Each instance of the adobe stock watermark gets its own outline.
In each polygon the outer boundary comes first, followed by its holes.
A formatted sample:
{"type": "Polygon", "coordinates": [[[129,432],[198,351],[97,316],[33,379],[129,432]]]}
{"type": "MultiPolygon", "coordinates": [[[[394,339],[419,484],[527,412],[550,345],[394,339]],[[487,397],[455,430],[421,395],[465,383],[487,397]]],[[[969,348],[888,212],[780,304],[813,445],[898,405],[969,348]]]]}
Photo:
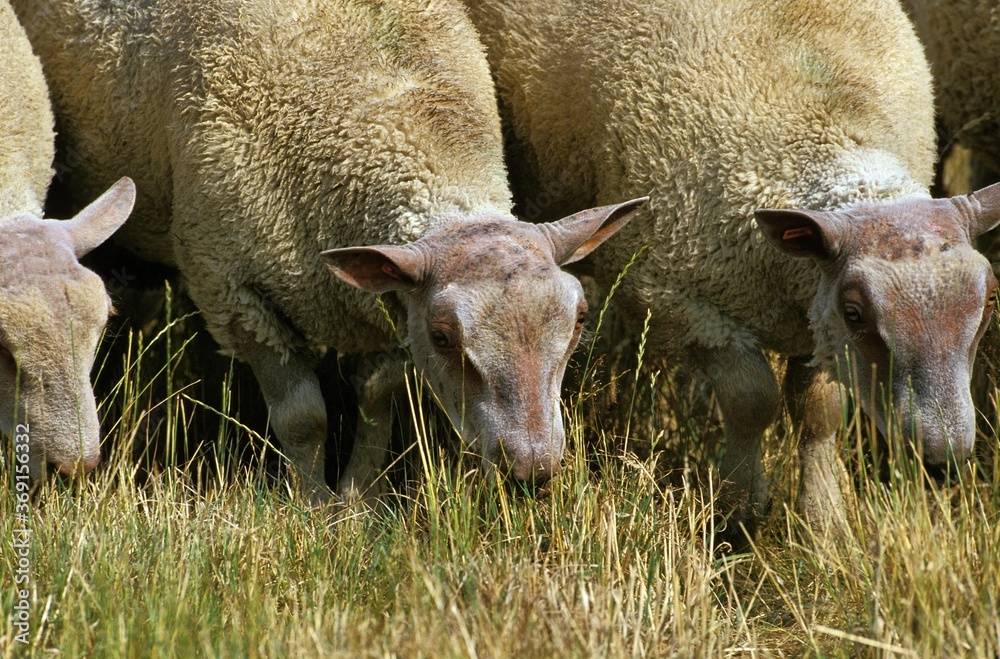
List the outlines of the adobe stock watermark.
{"type": "Polygon", "coordinates": [[[31,587],[31,521],[29,461],[30,439],[30,424],[18,424],[15,429],[14,438],[14,478],[15,515],[11,538],[12,554],[15,559],[14,601],[11,619],[16,632],[14,638],[15,642],[28,644],[30,635],[30,608],[29,599],[31,587]]]}
{"type": "Polygon", "coordinates": [[[62,183],[84,160],[83,156],[71,146],[67,146],[66,148],[61,150],[55,162],[53,163],[54,175],[55,180],[62,183]]]}
{"type": "Polygon", "coordinates": [[[128,273],[125,267],[119,269],[113,269],[110,273],[110,277],[105,282],[108,294],[112,296],[117,295],[124,291],[137,276],[128,273]]]}
{"type": "Polygon", "coordinates": [[[533,197],[524,202],[523,211],[524,218],[533,222],[538,220],[547,209],[560,199],[573,182],[573,176],[567,171],[563,171],[558,178],[541,182],[541,187],[533,197]]]}

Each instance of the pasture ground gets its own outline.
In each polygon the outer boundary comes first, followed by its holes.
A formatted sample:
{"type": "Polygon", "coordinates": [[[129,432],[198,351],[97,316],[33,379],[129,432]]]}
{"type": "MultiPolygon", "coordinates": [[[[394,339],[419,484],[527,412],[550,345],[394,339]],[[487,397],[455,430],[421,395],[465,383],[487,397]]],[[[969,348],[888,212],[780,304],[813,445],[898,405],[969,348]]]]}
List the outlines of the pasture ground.
{"type": "MultiPolygon", "coordinates": [[[[190,319],[173,320],[169,302],[159,329],[122,332],[98,361],[110,448],[98,473],[69,485],[52,482],[36,495],[30,520],[29,644],[19,643],[12,616],[18,603],[15,498],[9,452],[5,444],[0,476],[6,485],[0,497],[0,655],[236,657],[382,656],[531,657],[570,656],[831,656],[1000,657],[1000,463],[994,414],[984,415],[977,464],[949,487],[931,483],[917,464],[874,440],[863,416],[846,417],[842,446],[850,536],[837,542],[815,539],[792,511],[797,482],[796,435],[785,416],[770,433],[765,460],[774,504],[747,554],[713,554],[712,462],[721,430],[709,395],[667,364],[645,363],[643,345],[614,344],[610,318],[591,321],[605,333],[577,353],[566,405],[569,445],[563,473],[543,492],[528,497],[480,476],[474,462],[456,460],[418,392],[411,431],[418,438],[393,471],[401,496],[369,512],[339,515],[307,505],[274,470],[273,452],[250,420],[253,404],[235,405],[229,385],[242,376],[231,369],[209,387],[190,384],[190,319]],[[213,419],[209,448],[181,451],[213,419]]],[[[981,361],[995,374],[995,327],[981,361]]],[[[996,400],[996,388],[980,382],[981,401],[996,400]]]]}

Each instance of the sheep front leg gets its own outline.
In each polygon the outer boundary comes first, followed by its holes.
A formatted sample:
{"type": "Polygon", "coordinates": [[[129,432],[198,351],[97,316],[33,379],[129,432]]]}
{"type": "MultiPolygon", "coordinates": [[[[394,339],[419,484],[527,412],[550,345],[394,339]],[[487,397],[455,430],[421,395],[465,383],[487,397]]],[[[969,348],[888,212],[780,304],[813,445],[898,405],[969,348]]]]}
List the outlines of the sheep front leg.
{"type": "Polygon", "coordinates": [[[310,360],[293,352],[284,363],[277,351],[254,341],[247,341],[238,353],[252,368],[268,406],[270,422],[276,436],[281,443],[283,453],[294,469],[300,490],[316,503],[328,502],[331,494],[325,483],[325,447],[327,435],[327,416],[319,382],[310,360]]]}
{"type": "Polygon", "coordinates": [[[759,349],[743,346],[728,346],[721,348],[692,350],[693,361],[712,383],[722,413],[726,440],[724,456],[720,468],[722,482],[718,499],[723,511],[729,511],[726,525],[720,536],[738,550],[746,545],[746,537],[741,525],[750,536],[755,532],[757,520],[765,511],[768,499],[767,484],[763,474],[761,443],[763,435],[774,419],[780,399],[776,380],[769,364],[759,349]]]}
{"type": "Polygon", "coordinates": [[[392,425],[393,395],[405,386],[405,359],[401,356],[393,354],[376,363],[373,371],[369,374],[358,373],[360,415],[354,445],[347,465],[338,482],[337,491],[346,503],[353,505],[369,497],[376,497],[385,491],[385,478],[381,475],[391,438],[392,425]]]}
{"type": "Polygon", "coordinates": [[[799,453],[801,476],[801,488],[796,508],[818,534],[846,532],[846,514],[840,486],[840,464],[836,454],[836,437],[842,421],[843,389],[827,372],[807,365],[807,358],[791,358],[788,364],[785,379],[785,395],[790,414],[800,431],[799,453]]]}

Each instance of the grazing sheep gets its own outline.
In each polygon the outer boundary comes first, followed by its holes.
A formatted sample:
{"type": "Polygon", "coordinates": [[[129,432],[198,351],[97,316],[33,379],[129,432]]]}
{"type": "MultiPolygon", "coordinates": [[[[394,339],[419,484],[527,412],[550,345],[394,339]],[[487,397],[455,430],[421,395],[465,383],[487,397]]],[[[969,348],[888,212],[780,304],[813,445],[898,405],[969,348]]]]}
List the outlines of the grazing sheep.
{"type": "Polygon", "coordinates": [[[980,0],[903,0],[903,6],[911,17],[926,54],[933,74],[936,97],[937,118],[947,141],[957,141],[968,147],[996,173],[1000,173],[1000,4],[980,0]]]}
{"type": "Polygon", "coordinates": [[[15,474],[27,484],[27,476],[40,480],[49,464],[65,474],[92,469],[99,460],[99,419],[89,377],[94,355],[111,307],[102,280],[76,260],[105,240],[127,219],[134,192],[130,181],[122,181],[71,221],[42,220],[42,207],[53,172],[53,120],[41,67],[8,2],[0,0],[0,58],[5,72],[0,78],[0,430],[14,440],[15,474]]]}
{"type": "MultiPolygon", "coordinates": [[[[268,404],[272,427],[306,488],[321,498],[327,418],[314,366],[322,345],[343,353],[375,353],[396,343],[374,293],[392,293],[383,298],[422,375],[432,386],[457,429],[483,459],[525,481],[545,479],[558,468],[564,441],[558,394],[564,368],[577,341],[585,302],[580,284],[558,267],[583,257],[625,223],[635,202],[599,209],[541,227],[516,221],[511,212],[496,103],[483,49],[460,5],[452,0],[210,0],[206,2],[107,0],[16,1],[16,7],[44,64],[62,133],[82,164],[70,183],[79,196],[126,171],[138,181],[137,210],[117,238],[141,256],[177,266],[216,341],[252,366],[268,404]]],[[[375,445],[339,488],[350,498],[367,489],[388,429],[384,422],[358,443],[375,445]]],[[[362,405],[381,403],[381,393],[361,392],[362,405]]],[[[385,419],[377,410],[366,409],[367,418],[385,419]]]]}
{"type": "Polygon", "coordinates": [[[853,0],[765,3],[748,0],[612,0],[600,3],[522,0],[467,0],[469,11],[486,45],[504,116],[536,189],[554,207],[572,208],[647,192],[651,199],[628,226],[595,256],[596,272],[608,281],[643,244],[650,247],[624,280],[616,299],[630,318],[641,319],[652,309],[648,346],[700,370],[713,384],[724,419],[727,447],[721,466],[725,498],[736,520],[750,527],[768,498],[759,445],[779,406],[779,387],[763,350],[771,350],[790,358],[784,390],[801,435],[802,490],[798,507],[819,528],[833,528],[843,514],[834,444],[842,413],[841,392],[833,377],[857,387],[858,399],[884,433],[892,423],[882,402],[892,400],[903,429],[915,431],[928,466],[969,456],[976,426],[968,384],[977,343],[989,321],[996,282],[986,260],[971,248],[969,240],[1000,221],[1000,187],[945,201],[928,198],[935,155],[930,76],[919,44],[905,15],[893,0],[853,0]]]}

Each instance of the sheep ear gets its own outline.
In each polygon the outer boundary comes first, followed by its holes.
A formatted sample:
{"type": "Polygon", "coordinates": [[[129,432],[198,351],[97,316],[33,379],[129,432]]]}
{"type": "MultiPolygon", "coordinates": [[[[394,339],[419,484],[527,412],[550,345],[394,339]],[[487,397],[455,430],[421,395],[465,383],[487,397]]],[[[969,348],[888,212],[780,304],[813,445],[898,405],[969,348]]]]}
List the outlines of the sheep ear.
{"type": "Polygon", "coordinates": [[[552,223],[538,225],[538,229],[549,238],[552,245],[552,254],[555,262],[560,266],[575,262],[585,257],[622,228],[632,219],[634,211],[650,198],[642,197],[618,204],[594,208],[582,211],[552,223]]]}
{"type": "Polygon", "coordinates": [[[782,252],[795,257],[811,257],[818,260],[827,260],[833,258],[839,253],[843,223],[837,214],[830,212],[799,210],[758,209],[754,213],[755,219],[769,242],[782,252]]]}
{"type": "Polygon", "coordinates": [[[72,219],[61,222],[61,226],[66,229],[71,238],[76,256],[80,258],[107,240],[128,218],[134,205],[136,193],[134,182],[129,178],[125,177],[116,182],[111,188],[85,208],[72,219]]]}
{"type": "Polygon", "coordinates": [[[366,292],[377,293],[411,290],[419,285],[425,276],[426,262],[423,254],[418,249],[408,246],[378,245],[374,246],[335,249],[322,252],[321,256],[332,273],[344,282],[366,292]]]}
{"type": "Polygon", "coordinates": [[[969,234],[971,238],[975,238],[1000,224],[1000,182],[969,194],[967,199],[973,211],[969,224],[969,234]]]}

